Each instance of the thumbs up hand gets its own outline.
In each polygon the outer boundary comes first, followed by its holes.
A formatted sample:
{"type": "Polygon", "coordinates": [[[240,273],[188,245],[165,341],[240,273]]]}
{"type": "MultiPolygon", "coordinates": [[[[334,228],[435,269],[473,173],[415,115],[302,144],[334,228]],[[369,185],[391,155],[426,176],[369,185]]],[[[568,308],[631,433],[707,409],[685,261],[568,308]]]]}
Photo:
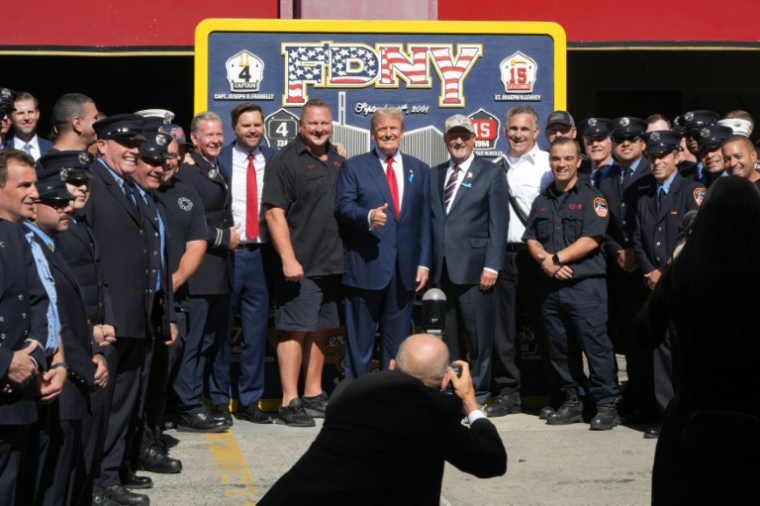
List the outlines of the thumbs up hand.
{"type": "Polygon", "coordinates": [[[373,228],[380,228],[384,226],[386,222],[387,218],[386,214],[384,213],[389,207],[388,203],[385,203],[382,207],[374,208],[370,213],[370,223],[373,228]]]}

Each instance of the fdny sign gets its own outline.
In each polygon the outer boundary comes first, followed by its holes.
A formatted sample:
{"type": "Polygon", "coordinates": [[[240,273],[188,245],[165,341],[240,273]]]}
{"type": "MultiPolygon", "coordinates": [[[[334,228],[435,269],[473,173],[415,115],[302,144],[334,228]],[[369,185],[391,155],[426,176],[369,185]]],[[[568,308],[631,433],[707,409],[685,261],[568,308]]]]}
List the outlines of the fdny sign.
{"type": "MultiPolygon", "coordinates": [[[[498,156],[508,148],[502,125],[507,111],[516,105],[531,104],[541,119],[566,106],[565,83],[565,34],[561,27],[553,23],[289,20],[204,20],[196,30],[195,65],[195,112],[211,110],[223,117],[225,142],[235,139],[227,120],[233,107],[246,101],[262,108],[266,143],[281,150],[296,139],[301,109],[309,100],[320,99],[328,105],[333,121],[331,141],[342,143],[350,156],[367,152],[374,147],[369,127],[373,112],[381,108],[396,108],[403,114],[405,130],[401,150],[430,164],[444,163],[449,156],[442,139],[445,119],[456,113],[471,117],[476,130],[476,154],[488,157],[498,156]]],[[[539,145],[546,150],[544,136],[539,136],[539,145]]]]}
{"type": "Polygon", "coordinates": [[[338,43],[322,41],[309,44],[282,44],[282,54],[285,59],[285,91],[282,102],[284,106],[301,105],[308,100],[307,85],[332,88],[359,88],[373,86],[380,88],[398,88],[400,79],[404,80],[408,88],[431,88],[433,84],[431,77],[431,66],[440,77],[439,107],[464,107],[463,81],[478,58],[482,56],[482,46],[478,44],[462,44],[455,48],[451,45],[435,44],[420,45],[410,44],[405,51],[401,44],[371,46],[364,44],[338,43]]]}

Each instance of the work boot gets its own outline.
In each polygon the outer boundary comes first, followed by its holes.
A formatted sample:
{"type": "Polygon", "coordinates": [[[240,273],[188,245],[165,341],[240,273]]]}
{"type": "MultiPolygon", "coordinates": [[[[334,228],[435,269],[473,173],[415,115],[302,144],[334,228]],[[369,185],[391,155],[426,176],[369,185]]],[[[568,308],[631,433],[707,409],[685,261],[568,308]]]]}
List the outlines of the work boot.
{"type": "Polygon", "coordinates": [[[164,450],[159,442],[152,437],[153,433],[144,435],[141,444],[138,462],[138,469],[164,474],[173,474],[181,472],[182,468],[181,461],[170,458],[164,450]]]}
{"type": "Polygon", "coordinates": [[[495,398],[494,402],[485,407],[485,412],[488,418],[494,418],[522,412],[521,405],[521,400],[519,391],[508,394],[501,394],[495,398]]]}
{"type": "Polygon", "coordinates": [[[553,425],[562,425],[583,422],[583,417],[582,416],[584,407],[583,403],[579,398],[577,394],[574,390],[567,390],[565,394],[566,396],[566,400],[559,409],[549,414],[546,419],[548,424],[553,425]]]}
{"type": "Polygon", "coordinates": [[[615,426],[619,425],[620,421],[615,403],[610,403],[597,406],[597,414],[592,419],[590,423],[590,430],[610,430],[615,426]]]}

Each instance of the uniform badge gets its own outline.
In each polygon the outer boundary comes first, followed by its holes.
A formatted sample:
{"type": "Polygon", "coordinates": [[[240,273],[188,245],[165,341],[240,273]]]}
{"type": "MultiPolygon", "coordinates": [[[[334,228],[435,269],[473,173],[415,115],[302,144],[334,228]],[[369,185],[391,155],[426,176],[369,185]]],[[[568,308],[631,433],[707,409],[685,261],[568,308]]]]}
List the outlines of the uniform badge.
{"type": "Polygon", "coordinates": [[[208,176],[210,179],[214,179],[216,176],[218,172],[216,169],[212,169],[208,172],[208,176]]]}
{"type": "Polygon", "coordinates": [[[736,128],[740,128],[742,125],[741,121],[738,120],[734,122],[734,127],[736,128]]]}
{"type": "Polygon", "coordinates": [[[90,161],[90,157],[88,153],[86,152],[80,152],[78,155],[78,160],[81,166],[82,165],[88,165],[90,161]]]}
{"type": "Polygon", "coordinates": [[[588,126],[593,127],[595,127],[597,124],[597,119],[595,118],[590,118],[588,121],[588,126]]]}
{"type": "Polygon", "coordinates": [[[695,202],[699,205],[701,205],[706,193],[706,188],[702,187],[698,188],[697,188],[693,191],[693,195],[695,202]]]}
{"type": "Polygon", "coordinates": [[[165,135],[167,134],[159,134],[157,135],[156,136],[156,144],[160,146],[162,146],[166,145],[166,139],[165,135]]]}
{"type": "Polygon", "coordinates": [[[689,112],[684,115],[684,120],[688,122],[693,120],[694,116],[693,112],[689,112]]]}
{"type": "Polygon", "coordinates": [[[2,88],[2,97],[5,98],[10,98],[11,96],[10,90],[6,89],[7,88],[2,88]]]}
{"type": "Polygon", "coordinates": [[[701,138],[708,138],[710,135],[710,129],[708,128],[704,128],[700,130],[700,134],[701,138]]]}
{"type": "Polygon", "coordinates": [[[597,215],[602,218],[606,217],[608,213],[608,204],[604,198],[596,198],[593,203],[594,210],[597,215]]]}
{"type": "Polygon", "coordinates": [[[650,137],[652,141],[656,142],[660,140],[660,136],[659,132],[656,132],[656,131],[652,133],[650,137]]]}
{"type": "Polygon", "coordinates": [[[193,205],[192,201],[189,199],[185,197],[180,197],[178,200],[178,204],[180,208],[184,211],[189,211],[192,209],[193,205]]]}
{"type": "Polygon", "coordinates": [[[465,178],[469,180],[473,178],[473,174],[470,172],[468,172],[466,176],[467,177],[465,178]]]}
{"type": "Polygon", "coordinates": [[[629,125],[630,123],[630,122],[629,118],[625,117],[623,117],[620,121],[620,125],[624,127],[629,125]]]}
{"type": "Polygon", "coordinates": [[[68,169],[66,168],[61,168],[59,172],[60,180],[65,182],[68,178],[68,169]]]}

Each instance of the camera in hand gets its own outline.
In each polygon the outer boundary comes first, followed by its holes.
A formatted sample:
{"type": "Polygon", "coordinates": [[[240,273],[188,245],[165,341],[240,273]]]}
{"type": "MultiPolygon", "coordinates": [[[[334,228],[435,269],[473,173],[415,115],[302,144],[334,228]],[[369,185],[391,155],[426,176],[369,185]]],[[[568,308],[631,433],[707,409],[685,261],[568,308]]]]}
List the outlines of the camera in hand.
{"type": "MultiPolygon", "coordinates": [[[[454,374],[455,372],[457,378],[461,378],[461,376],[462,370],[460,366],[454,363],[451,363],[450,366],[454,371],[454,374]]],[[[449,382],[446,388],[446,393],[450,394],[454,394],[454,390],[453,383],[449,382]]]]}

